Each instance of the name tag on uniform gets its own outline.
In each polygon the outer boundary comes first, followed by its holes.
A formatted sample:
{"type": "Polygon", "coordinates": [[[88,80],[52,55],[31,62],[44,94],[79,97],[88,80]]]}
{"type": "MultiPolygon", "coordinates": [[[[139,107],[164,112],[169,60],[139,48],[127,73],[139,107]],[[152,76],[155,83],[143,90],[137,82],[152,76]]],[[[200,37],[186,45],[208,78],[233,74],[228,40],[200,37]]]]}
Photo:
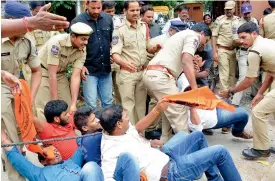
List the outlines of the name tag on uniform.
{"type": "Polygon", "coordinates": [[[5,52],[7,53],[1,53],[1,56],[9,56],[10,54],[10,52],[5,52]]]}
{"type": "Polygon", "coordinates": [[[67,56],[62,54],[61,53],[61,57],[66,58],[67,58],[67,56]]]}

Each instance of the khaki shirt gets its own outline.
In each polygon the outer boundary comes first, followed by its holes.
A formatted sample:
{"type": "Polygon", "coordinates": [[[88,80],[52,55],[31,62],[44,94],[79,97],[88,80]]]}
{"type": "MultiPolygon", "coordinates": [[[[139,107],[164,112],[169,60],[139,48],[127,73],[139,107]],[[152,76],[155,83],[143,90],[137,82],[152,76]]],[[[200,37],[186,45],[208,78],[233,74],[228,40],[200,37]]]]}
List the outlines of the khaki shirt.
{"type": "Polygon", "coordinates": [[[36,46],[39,51],[42,47],[51,37],[56,35],[60,33],[57,31],[45,31],[39,30],[35,30],[31,32],[28,33],[33,37],[35,43],[35,47],[36,46]]]}
{"type": "Polygon", "coordinates": [[[264,17],[260,22],[260,27],[259,32],[260,30],[260,35],[261,35],[266,38],[270,39],[275,40],[275,9],[272,13],[264,17]]]}
{"type": "MultiPolygon", "coordinates": [[[[57,73],[63,73],[67,70],[66,69],[69,64],[73,64],[73,68],[83,69],[82,68],[85,62],[86,56],[86,48],[83,50],[79,50],[78,48],[74,48],[72,45],[71,38],[70,34],[60,34],[51,38],[42,48],[38,53],[41,63],[42,68],[48,70],[48,65],[58,65],[58,68],[57,73]]],[[[44,75],[42,76],[46,76],[48,75],[44,75]]]]}
{"type": "Polygon", "coordinates": [[[199,45],[200,40],[199,39],[196,32],[188,29],[189,30],[184,30],[179,32],[172,36],[167,40],[163,46],[163,47],[154,58],[150,61],[149,65],[161,65],[169,69],[175,77],[178,77],[182,71],[182,67],[181,62],[183,52],[184,53],[190,53],[193,57],[199,45]]]}
{"type": "Polygon", "coordinates": [[[232,16],[234,17],[231,19],[224,15],[220,16],[219,16],[214,23],[214,25],[212,35],[213,37],[217,37],[217,44],[228,47],[231,47],[233,44],[233,40],[237,40],[239,38],[233,37],[233,31],[235,31],[232,26],[233,24],[237,24],[239,20],[240,19],[236,16],[232,16]]]}
{"type": "Polygon", "coordinates": [[[17,38],[14,43],[11,42],[9,38],[2,38],[1,51],[1,70],[5,70],[19,78],[20,74],[20,69],[21,71],[23,66],[26,62],[31,68],[35,68],[40,66],[40,61],[37,55],[37,51],[36,48],[33,43],[27,35],[26,35],[22,38],[17,38]]]}
{"type": "Polygon", "coordinates": [[[258,36],[254,42],[250,50],[249,49],[248,60],[248,66],[247,77],[258,77],[258,72],[260,67],[266,72],[273,74],[274,79],[275,77],[275,55],[274,53],[275,41],[258,36]]]}
{"type": "Polygon", "coordinates": [[[233,21],[232,26],[233,39],[235,40],[238,39],[238,34],[237,32],[239,27],[245,23],[249,22],[253,22],[253,23],[257,24],[258,27],[258,21],[255,19],[257,18],[251,17],[251,20],[250,21],[246,21],[243,17],[238,20],[240,21],[233,21]]]}
{"type": "Polygon", "coordinates": [[[137,23],[137,28],[135,28],[127,21],[121,26],[115,29],[113,33],[112,42],[112,49],[111,54],[117,53],[118,54],[125,60],[131,60],[137,63],[138,66],[143,66],[147,61],[147,49],[146,51],[147,45],[146,35],[147,31],[146,24],[142,22],[139,20],[137,23]]]}

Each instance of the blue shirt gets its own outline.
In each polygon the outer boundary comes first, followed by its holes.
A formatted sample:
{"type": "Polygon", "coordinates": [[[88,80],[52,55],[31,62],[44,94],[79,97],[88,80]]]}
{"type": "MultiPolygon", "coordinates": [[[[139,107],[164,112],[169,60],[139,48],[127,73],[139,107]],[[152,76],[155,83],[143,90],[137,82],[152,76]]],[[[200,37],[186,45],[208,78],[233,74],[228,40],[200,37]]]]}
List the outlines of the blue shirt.
{"type": "Polygon", "coordinates": [[[100,167],[101,165],[101,145],[102,133],[98,133],[100,134],[96,134],[93,136],[84,137],[82,140],[81,147],[82,154],[86,164],[87,161],[88,162],[92,161],[97,163],[100,167]]]}
{"type": "Polygon", "coordinates": [[[86,59],[84,66],[88,69],[90,77],[91,76],[96,76],[107,75],[111,72],[110,55],[110,51],[112,38],[113,28],[114,30],[112,17],[106,13],[102,12],[100,14],[97,20],[93,20],[88,13],[89,12],[83,12],[77,16],[72,20],[71,25],[75,23],[80,22],[84,23],[88,25],[93,29],[93,33],[89,36],[88,43],[86,47],[87,54],[86,59]]]}
{"type": "Polygon", "coordinates": [[[30,181],[80,181],[80,174],[81,168],[83,164],[83,158],[81,152],[79,147],[73,156],[71,159],[67,160],[62,163],[56,165],[41,167],[36,166],[25,158],[22,154],[20,154],[16,147],[13,147],[10,151],[6,151],[7,156],[12,165],[19,173],[30,181]]]}

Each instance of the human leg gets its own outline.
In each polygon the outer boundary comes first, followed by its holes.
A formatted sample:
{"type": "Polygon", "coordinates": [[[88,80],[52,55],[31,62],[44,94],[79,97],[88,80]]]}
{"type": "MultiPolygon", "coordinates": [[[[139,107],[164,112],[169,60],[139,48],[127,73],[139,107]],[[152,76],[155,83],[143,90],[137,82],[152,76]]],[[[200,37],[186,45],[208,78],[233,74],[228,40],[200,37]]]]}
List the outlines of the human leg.
{"type": "Polygon", "coordinates": [[[117,161],[116,168],[114,174],[114,179],[117,181],[140,181],[140,169],[138,164],[135,158],[129,153],[122,153],[119,157],[117,161]]]}
{"type": "Polygon", "coordinates": [[[94,76],[92,76],[86,75],[87,80],[83,81],[83,94],[85,99],[86,105],[90,106],[94,108],[97,107],[97,101],[98,95],[97,97],[98,83],[98,78],[94,76]]]}
{"type": "Polygon", "coordinates": [[[137,121],[141,120],[145,115],[146,111],[146,104],[147,94],[147,90],[142,80],[142,72],[138,72],[136,76],[137,80],[135,90],[135,110],[137,117],[138,120],[137,121]]]}
{"type": "MultiPolygon", "coordinates": [[[[247,55],[248,57],[247,51],[239,50],[238,49],[237,56],[236,54],[238,63],[239,71],[239,78],[237,84],[238,84],[245,78],[247,70],[247,55]]],[[[232,103],[235,105],[239,105],[243,95],[243,91],[236,93],[233,97],[232,103]]]]}
{"type": "Polygon", "coordinates": [[[104,181],[104,178],[103,173],[99,165],[95,162],[89,162],[85,164],[82,168],[80,174],[80,180],[83,181],[104,181]]]}
{"type": "Polygon", "coordinates": [[[229,88],[229,61],[228,56],[226,50],[225,50],[221,48],[218,49],[219,55],[219,62],[218,67],[219,65],[218,71],[219,69],[220,85],[220,90],[225,90],[229,88]]]}
{"type": "Polygon", "coordinates": [[[112,105],[113,101],[112,92],[113,92],[112,87],[112,78],[111,73],[107,74],[109,75],[103,76],[98,77],[98,87],[99,95],[101,102],[103,108],[107,107],[111,105],[112,105]]]}

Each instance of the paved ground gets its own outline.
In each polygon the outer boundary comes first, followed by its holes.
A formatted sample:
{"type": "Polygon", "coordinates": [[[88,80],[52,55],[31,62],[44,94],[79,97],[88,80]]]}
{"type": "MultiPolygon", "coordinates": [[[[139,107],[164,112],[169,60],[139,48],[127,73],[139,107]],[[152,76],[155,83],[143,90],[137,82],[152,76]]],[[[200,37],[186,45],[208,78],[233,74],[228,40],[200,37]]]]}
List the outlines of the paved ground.
{"type": "MultiPolygon", "coordinates": [[[[269,165],[265,165],[257,162],[258,160],[253,161],[249,160],[245,160],[241,154],[243,149],[252,146],[252,141],[247,141],[235,138],[230,134],[225,135],[221,133],[221,129],[217,130],[214,130],[214,136],[207,136],[207,138],[209,145],[215,145],[220,144],[225,146],[229,151],[234,160],[235,163],[242,177],[243,181],[267,181],[267,175],[271,165],[275,162],[275,154],[271,155],[269,159],[261,159],[261,161],[265,161],[269,163],[269,165]]],[[[273,117],[271,115],[270,120],[269,134],[271,139],[271,145],[275,147],[275,122],[273,117]]],[[[242,106],[246,107],[250,112],[250,99],[247,92],[246,96],[242,99],[242,106]]],[[[28,157],[32,160],[38,165],[37,157],[32,154],[28,154],[28,157]]],[[[1,171],[2,174],[1,179],[3,181],[8,181],[6,174],[1,171]]],[[[250,119],[246,129],[252,130],[251,121],[250,119]]],[[[199,180],[202,181],[208,180],[204,177],[199,180]]]]}

